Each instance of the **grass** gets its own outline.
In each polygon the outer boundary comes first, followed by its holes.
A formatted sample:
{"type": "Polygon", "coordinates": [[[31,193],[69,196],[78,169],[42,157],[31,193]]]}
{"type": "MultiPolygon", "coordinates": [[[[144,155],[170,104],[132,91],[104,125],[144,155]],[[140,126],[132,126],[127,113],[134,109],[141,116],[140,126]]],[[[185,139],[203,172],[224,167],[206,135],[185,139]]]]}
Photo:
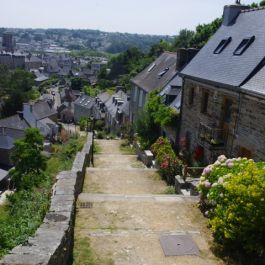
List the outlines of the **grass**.
{"type": "Polygon", "coordinates": [[[99,154],[102,150],[101,146],[96,142],[94,142],[94,148],[93,152],[94,150],[94,154],[99,154]]]}
{"type": "Polygon", "coordinates": [[[127,140],[125,140],[121,143],[120,148],[120,152],[121,150],[122,154],[127,155],[135,155],[136,153],[136,151],[134,147],[130,145],[129,141],[127,140]]]}
{"type": "Polygon", "coordinates": [[[47,175],[54,178],[60,171],[66,171],[71,169],[73,161],[75,157],[76,152],[81,151],[82,148],[85,143],[87,137],[83,136],[75,139],[70,139],[67,143],[63,144],[55,144],[53,145],[54,151],[54,153],[51,158],[49,158],[45,172],[47,175]],[[72,145],[73,150],[68,150],[70,145],[72,145]]]}
{"type": "Polygon", "coordinates": [[[163,193],[164,194],[175,194],[175,187],[173,186],[170,186],[166,187],[166,188],[163,193]]]}
{"type": "Polygon", "coordinates": [[[128,145],[129,146],[125,146],[121,145],[120,148],[120,152],[121,150],[122,154],[129,155],[135,155],[136,153],[135,148],[128,145]]]}
{"type": "Polygon", "coordinates": [[[74,254],[74,260],[73,265],[115,265],[114,261],[110,258],[104,259],[98,255],[92,250],[91,243],[89,238],[81,238],[75,241],[75,246],[73,256],[74,254]]]}

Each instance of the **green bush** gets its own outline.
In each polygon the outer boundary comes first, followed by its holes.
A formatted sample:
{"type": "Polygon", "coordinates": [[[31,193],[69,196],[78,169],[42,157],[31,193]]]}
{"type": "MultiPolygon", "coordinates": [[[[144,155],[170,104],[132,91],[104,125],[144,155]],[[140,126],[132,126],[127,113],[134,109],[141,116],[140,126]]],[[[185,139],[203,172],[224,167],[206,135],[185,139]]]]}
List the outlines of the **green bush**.
{"type": "Polygon", "coordinates": [[[265,252],[265,169],[265,162],[255,163],[252,159],[238,158],[228,159],[222,155],[218,159],[213,165],[210,165],[204,169],[198,188],[201,193],[201,205],[205,215],[209,217],[209,223],[212,231],[217,242],[230,249],[239,250],[245,253],[251,253],[261,257],[265,252]]]}
{"type": "Polygon", "coordinates": [[[182,166],[182,162],[176,155],[172,147],[170,142],[167,138],[159,137],[155,143],[151,146],[151,149],[155,156],[156,160],[158,163],[161,175],[166,180],[169,185],[173,185],[174,183],[174,177],[178,174],[180,174],[182,166]]]}
{"type": "Polygon", "coordinates": [[[27,240],[29,236],[32,236],[41,223],[49,207],[50,199],[49,199],[54,178],[58,173],[60,171],[69,170],[76,153],[81,150],[86,137],[76,138],[71,137],[65,144],[55,144],[54,147],[55,151],[51,158],[47,161],[47,167],[44,171],[40,171],[40,175],[36,174],[32,177],[27,174],[32,174],[32,170],[23,177],[23,185],[20,190],[9,196],[6,204],[0,207],[0,257],[6,254],[11,249],[27,240]],[[41,181],[36,182],[36,178],[41,178],[41,181]],[[26,188],[30,185],[31,189],[26,188]],[[33,185],[32,180],[34,180],[33,185]]]}
{"type": "Polygon", "coordinates": [[[7,215],[6,220],[0,220],[0,256],[5,255],[9,249],[13,248],[19,244],[23,243],[29,236],[33,235],[35,231],[38,227],[42,221],[45,214],[48,209],[49,205],[49,194],[48,190],[43,190],[42,192],[30,191],[20,191],[13,194],[8,197],[9,202],[6,206],[7,215]]]}
{"type": "Polygon", "coordinates": [[[100,131],[98,132],[97,133],[97,139],[105,139],[106,138],[106,134],[105,131],[100,131]]]}

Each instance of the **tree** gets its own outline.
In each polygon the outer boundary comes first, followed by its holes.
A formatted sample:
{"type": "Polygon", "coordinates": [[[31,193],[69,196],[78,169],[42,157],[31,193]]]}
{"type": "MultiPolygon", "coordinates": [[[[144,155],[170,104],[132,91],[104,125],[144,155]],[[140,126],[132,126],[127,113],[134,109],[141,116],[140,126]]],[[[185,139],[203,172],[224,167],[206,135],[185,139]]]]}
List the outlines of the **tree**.
{"type": "Polygon", "coordinates": [[[14,114],[18,111],[22,109],[23,102],[26,102],[31,99],[35,98],[39,95],[36,89],[32,89],[33,85],[34,85],[34,81],[32,73],[19,69],[16,70],[12,73],[7,70],[8,69],[0,65],[0,82],[1,96],[5,96],[5,103],[2,110],[3,116],[7,117],[14,114]]]}
{"type": "Polygon", "coordinates": [[[25,132],[25,138],[15,141],[15,147],[11,157],[12,161],[14,162],[15,168],[11,171],[11,175],[17,189],[30,189],[35,186],[36,186],[43,180],[44,176],[43,172],[46,167],[46,159],[41,153],[43,150],[43,141],[44,139],[39,130],[35,128],[28,128],[25,132]]]}
{"type": "Polygon", "coordinates": [[[174,41],[174,48],[188,48],[190,47],[190,43],[195,34],[194,31],[189,30],[185,29],[184,29],[179,32],[179,33],[176,37],[174,41]]]}
{"type": "Polygon", "coordinates": [[[88,83],[84,78],[78,77],[73,77],[75,78],[71,78],[71,89],[76,90],[80,90],[84,87],[82,86],[88,85],[88,83]]]}
{"type": "Polygon", "coordinates": [[[212,22],[208,24],[205,24],[199,25],[196,27],[196,31],[190,42],[190,47],[198,48],[202,48],[213,34],[218,30],[222,23],[222,18],[217,18],[212,22]]]}

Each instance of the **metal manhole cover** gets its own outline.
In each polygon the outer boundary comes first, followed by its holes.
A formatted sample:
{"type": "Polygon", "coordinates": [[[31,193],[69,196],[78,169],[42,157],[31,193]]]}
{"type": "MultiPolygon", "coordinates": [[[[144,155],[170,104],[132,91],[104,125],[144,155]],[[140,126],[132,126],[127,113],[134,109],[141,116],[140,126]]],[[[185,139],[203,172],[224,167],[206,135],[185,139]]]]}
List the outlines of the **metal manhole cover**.
{"type": "Polygon", "coordinates": [[[160,243],[163,250],[165,256],[175,256],[194,255],[199,255],[199,250],[197,246],[192,239],[193,238],[189,235],[164,235],[160,237],[160,243]]]}
{"type": "Polygon", "coordinates": [[[93,207],[93,203],[91,202],[81,202],[80,204],[80,208],[92,208],[93,207]]]}

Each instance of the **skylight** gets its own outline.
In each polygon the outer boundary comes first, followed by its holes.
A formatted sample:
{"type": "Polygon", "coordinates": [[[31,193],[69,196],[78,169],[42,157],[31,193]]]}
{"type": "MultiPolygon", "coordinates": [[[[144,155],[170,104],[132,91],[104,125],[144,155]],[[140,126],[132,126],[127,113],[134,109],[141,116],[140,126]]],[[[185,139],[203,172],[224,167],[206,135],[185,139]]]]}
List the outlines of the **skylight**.
{"type": "Polygon", "coordinates": [[[154,62],[150,67],[149,66],[148,72],[151,72],[154,68],[156,65],[154,62]]]}
{"type": "Polygon", "coordinates": [[[230,37],[222,40],[221,41],[214,51],[214,54],[220,54],[227,46],[231,41],[233,39],[230,37]]]}
{"type": "Polygon", "coordinates": [[[158,74],[159,78],[160,78],[170,69],[168,67],[166,68],[162,71],[159,73],[158,74]]]}
{"type": "Polygon", "coordinates": [[[255,36],[254,36],[247,38],[243,39],[239,45],[236,49],[233,54],[238,56],[243,54],[248,47],[254,42],[255,38],[255,36]]]}

